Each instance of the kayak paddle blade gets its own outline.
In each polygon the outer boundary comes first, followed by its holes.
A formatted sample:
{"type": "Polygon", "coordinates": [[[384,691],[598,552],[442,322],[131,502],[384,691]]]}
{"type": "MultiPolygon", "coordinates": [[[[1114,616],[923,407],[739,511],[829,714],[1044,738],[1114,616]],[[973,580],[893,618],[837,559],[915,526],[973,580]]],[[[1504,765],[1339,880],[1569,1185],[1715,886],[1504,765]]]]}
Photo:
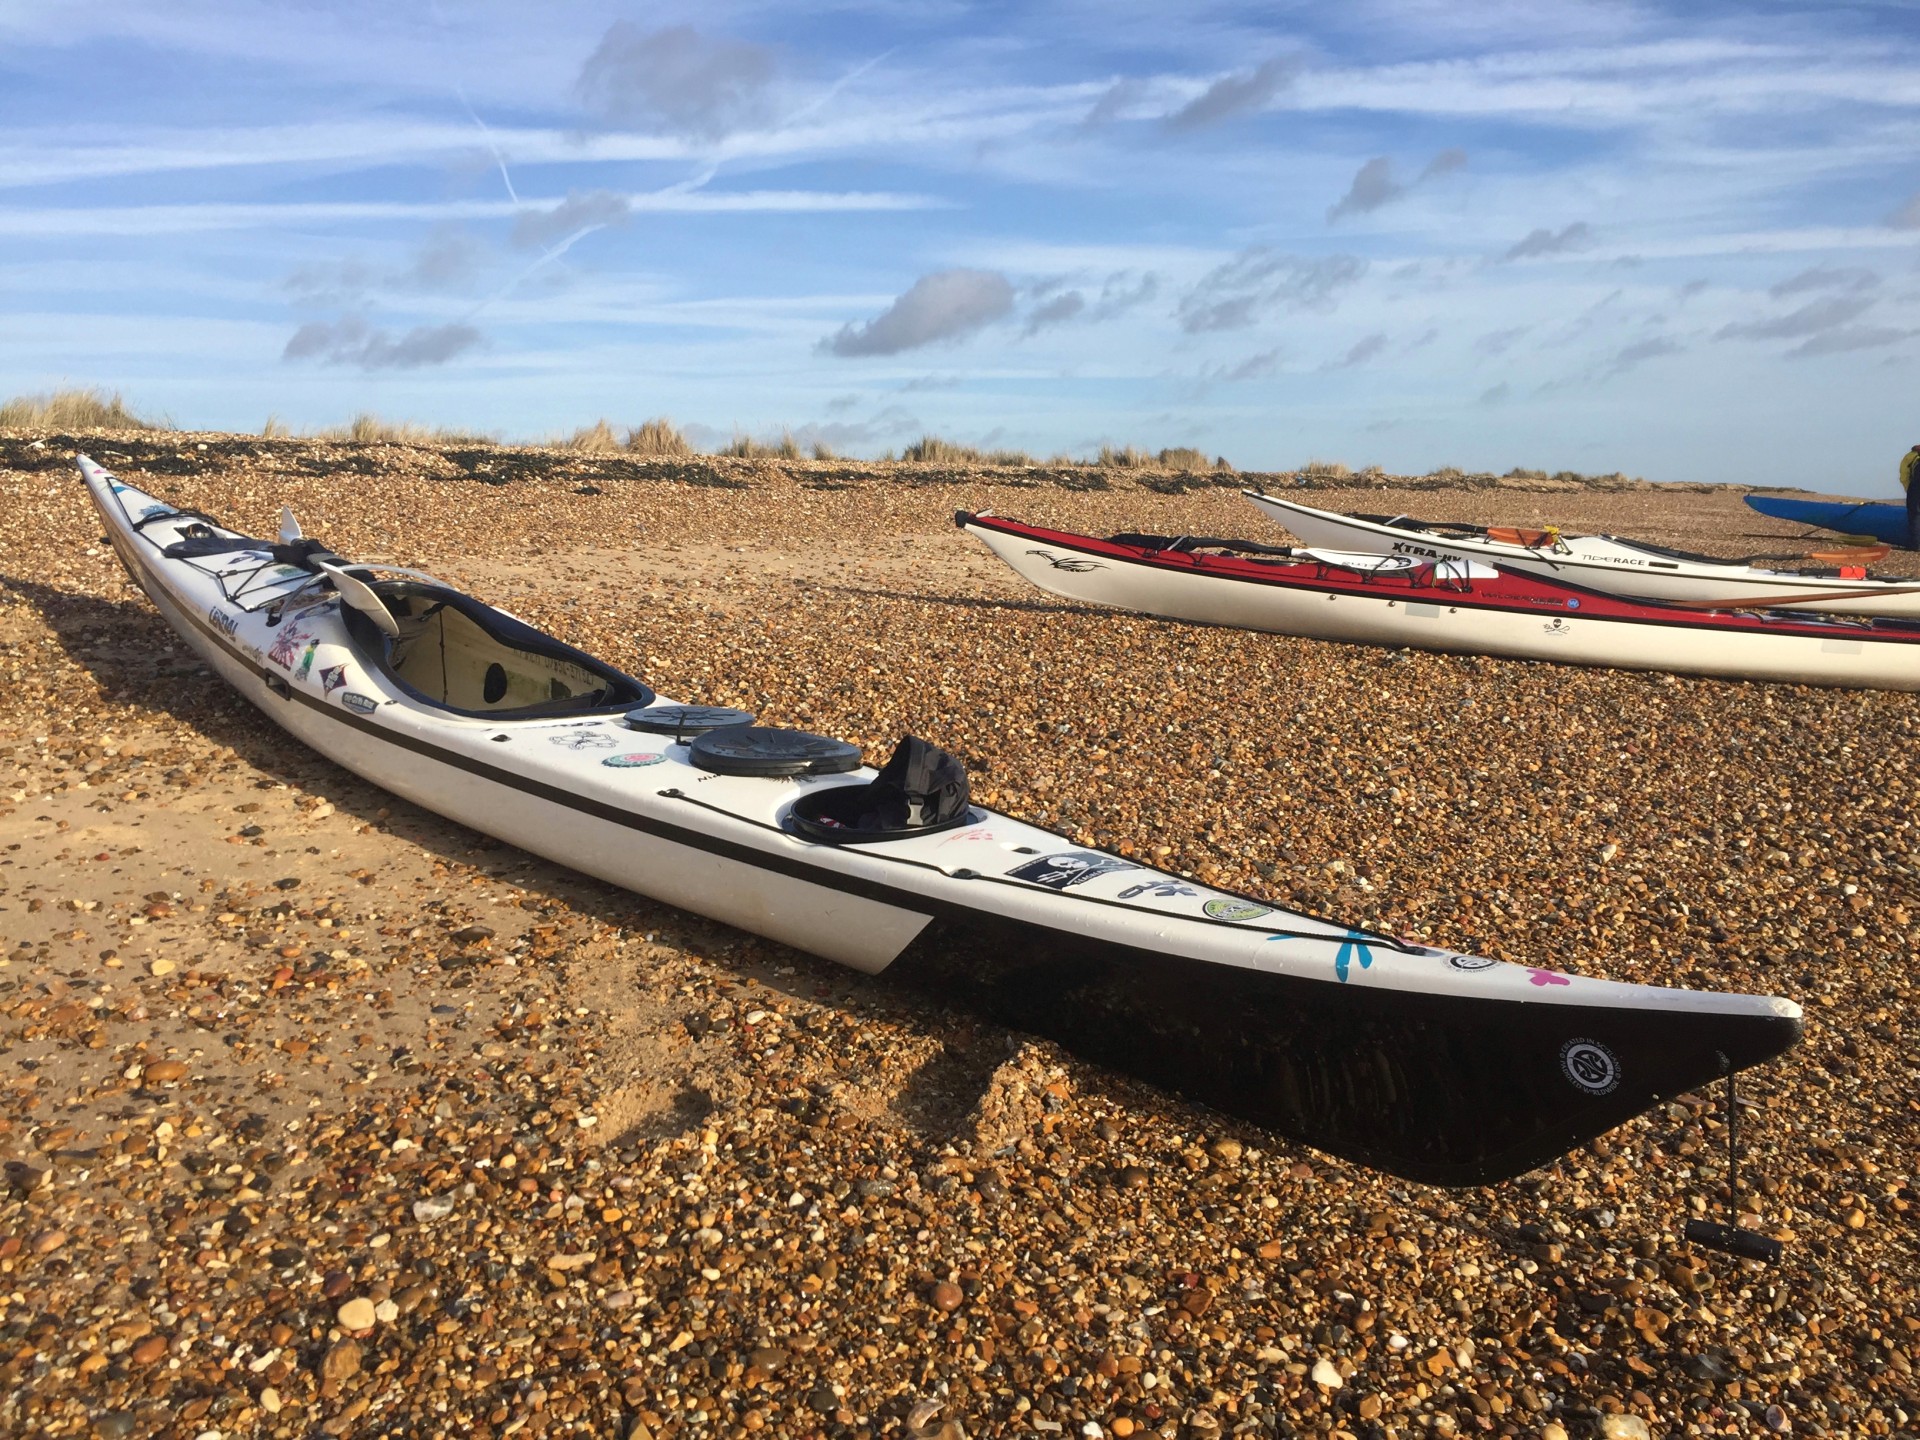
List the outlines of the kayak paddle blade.
{"type": "Polygon", "coordinates": [[[329,578],[345,603],[367,615],[380,630],[390,638],[398,638],[400,633],[397,621],[369,585],[341,568],[316,558],[313,562],[318,570],[329,578]]]}

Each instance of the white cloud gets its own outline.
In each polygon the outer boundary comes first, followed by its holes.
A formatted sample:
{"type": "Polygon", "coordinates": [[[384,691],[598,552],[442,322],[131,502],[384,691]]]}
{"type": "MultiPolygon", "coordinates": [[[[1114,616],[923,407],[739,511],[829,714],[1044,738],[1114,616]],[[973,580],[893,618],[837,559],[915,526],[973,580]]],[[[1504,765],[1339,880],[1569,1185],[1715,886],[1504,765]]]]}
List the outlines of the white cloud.
{"type": "Polygon", "coordinates": [[[633,206],[627,197],[606,191],[570,193],[566,199],[550,209],[527,208],[518,215],[511,233],[511,244],[520,249],[543,249],[583,231],[624,223],[631,215],[633,206]]]}
{"type": "Polygon", "coordinates": [[[1341,359],[1324,365],[1321,369],[1332,370],[1354,368],[1364,365],[1384,352],[1389,344],[1385,332],[1375,332],[1364,337],[1352,345],[1341,359]]]}
{"type": "Polygon", "coordinates": [[[1762,320],[1726,324],[1717,333],[1719,339],[1740,338],[1760,340],[1804,338],[1848,324],[1873,306],[1872,299],[1862,296],[1831,296],[1810,302],[1786,314],[1762,320]]]}
{"type": "Polygon", "coordinates": [[[1331,310],[1339,295],[1366,274],[1367,261],[1345,254],[1311,258],[1277,252],[1269,247],[1251,247],[1205,274],[1179,302],[1178,313],[1182,328],[1192,334],[1249,326],[1273,309],[1331,310]]]}
{"type": "Polygon", "coordinates": [[[1389,157],[1381,156],[1367,160],[1355,175],[1346,194],[1326,213],[1330,223],[1349,213],[1363,213],[1377,209],[1405,194],[1407,187],[1394,178],[1392,161],[1389,157]]]}
{"type": "Polygon", "coordinates": [[[962,338],[1011,313],[1014,303],[1014,288],[1002,273],[973,269],[954,269],[923,276],[878,317],[859,324],[850,323],[820,344],[823,351],[845,357],[889,355],[939,342],[962,338]]]}
{"type": "MultiPolygon", "coordinates": [[[[37,236],[115,235],[134,236],[270,228],[295,229],[334,224],[501,219],[521,215],[523,208],[508,201],[377,201],[291,202],[277,203],[226,203],[84,208],[0,209],[0,235],[37,236]]],[[[692,192],[679,188],[624,197],[633,212],[706,214],[789,213],[842,213],[946,208],[947,202],[928,196],[879,192],[828,192],[793,190],[692,192]]]]}
{"type": "Polygon", "coordinates": [[[655,123],[671,133],[709,141],[765,121],[770,115],[770,87],[774,77],[773,52],[765,46],[704,36],[685,24],[645,33],[626,21],[616,21],[581,68],[577,89],[590,110],[605,120],[620,124],[655,123]]]}
{"type": "Polygon", "coordinates": [[[1045,300],[1030,313],[1022,330],[1023,335],[1030,337],[1044,329],[1065,323],[1082,315],[1088,306],[1084,296],[1079,290],[1069,290],[1045,300]]]}
{"type": "Polygon", "coordinates": [[[1329,224],[1347,215],[1372,212],[1407,195],[1414,186],[1463,168],[1467,162],[1466,151],[1455,148],[1441,151],[1432,158],[1413,183],[1401,182],[1395,177],[1392,159],[1386,156],[1374,157],[1365,162],[1356,173],[1346,193],[1326,214],[1329,224]]]}
{"type": "Polygon", "coordinates": [[[1786,352],[1791,358],[1806,358],[1879,348],[1894,344],[1920,333],[1914,330],[1880,326],[1843,325],[1821,331],[1786,352]]]}
{"type": "Polygon", "coordinates": [[[1591,227],[1586,222],[1572,222],[1556,232],[1546,228],[1536,228],[1506,251],[1502,258],[1509,261],[1553,255],[1586,248],[1592,237],[1591,227]]]}
{"type": "Polygon", "coordinates": [[[349,315],[336,322],[311,322],[300,327],[284,346],[283,360],[316,360],[327,365],[349,365],[365,370],[412,369],[443,364],[485,343],[480,331],[466,324],[415,327],[397,338],[387,331],[374,329],[361,317],[349,315]]]}
{"type": "Polygon", "coordinates": [[[1129,76],[1115,81],[1099,97],[1080,122],[1083,126],[1094,127],[1135,116],[1152,94],[1152,86],[1143,78],[1129,76]]]}
{"type": "Polygon", "coordinates": [[[1267,60],[1250,71],[1229,75],[1218,80],[1181,108],[1165,117],[1166,129],[1177,133],[1198,130],[1265,108],[1292,80],[1298,69],[1297,62],[1275,58],[1267,60]]]}
{"type": "Polygon", "coordinates": [[[1652,359],[1682,353],[1685,347],[1681,342],[1671,337],[1662,336],[1650,338],[1630,344],[1616,352],[1608,367],[1610,373],[1619,373],[1652,359]]]}
{"type": "Polygon", "coordinates": [[[1859,292],[1875,288],[1879,283],[1878,273],[1863,267],[1832,267],[1816,266],[1801,271],[1769,288],[1768,294],[1777,299],[1792,294],[1828,289],[1835,289],[1859,292]]]}

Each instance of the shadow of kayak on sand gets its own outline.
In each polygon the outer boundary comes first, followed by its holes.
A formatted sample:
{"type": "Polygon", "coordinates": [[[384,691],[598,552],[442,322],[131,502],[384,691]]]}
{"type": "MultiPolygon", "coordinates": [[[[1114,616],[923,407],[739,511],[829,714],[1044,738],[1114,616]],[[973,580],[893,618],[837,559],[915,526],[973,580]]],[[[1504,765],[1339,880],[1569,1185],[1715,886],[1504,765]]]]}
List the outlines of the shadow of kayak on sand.
{"type": "MultiPolygon", "coordinates": [[[[144,599],[115,600],[0,575],[0,606],[10,597],[40,617],[73,664],[98,687],[98,696],[73,694],[73,704],[127,706],[170,720],[231,757],[222,776],[237,798],[282,785],[322,797],[347,817],[417,849],[454,871],[469,870],[495,883],[552,898],[630,943],[631,954],[620,956],[629,990],[645,990],[651,936],[710,967],[723,988],[748,981],[807,1006],[824,1006],[860,1026],[907,1033],[926,1054],[904,1076],[863,1075],[842,1085],[809,1088],[782,1101],[802,1121],[851,1114],[867,1125],[884,1118],[908,1133],[929,1162],[946,1146],[968,1147],[1001,1067],[1021,1054],[1025,1035],[899,985],[854,974],[841,966],[575,872],[456,823],[376,786],[294,740],[204,665],[144,599]]],[[[671,1003],[666,1025],[676,1036],[673,1046],[639,1044],[640,1055],[660,1061],[671,1073],[608,1075],[610,1120],[625,1120],[636,1141],[684,1133],[746,1093],[746,1081],[725,1078],[738,1064],[734,1029],[705,1022],[712,997],[671,1003]],[[640,1108],[619,1103],[619,1094],[640,1090],[658,1099],[640,1108]]],[[[1054,1051],[1049,1061],[1074,1065],[1077,1085],[1124,1109],[1194,1132],[1240,1134],[1283,1157],[1307,1154],[1281,1137],[1189,1103],[1140,1081],[1054,1051]]],[[[472,983],[458,972],[483,966],[450,940],[441,959],[449,991],[472,983]]],[[[412,901],[375,883],[359,894],[403,910],[412,901]]],[[[622,1037],[610,1035],[602,1050],[618,1054],[622,1037]]],[[[282,963],[271,950],[261,952],[269,969],[282,963]]]]}

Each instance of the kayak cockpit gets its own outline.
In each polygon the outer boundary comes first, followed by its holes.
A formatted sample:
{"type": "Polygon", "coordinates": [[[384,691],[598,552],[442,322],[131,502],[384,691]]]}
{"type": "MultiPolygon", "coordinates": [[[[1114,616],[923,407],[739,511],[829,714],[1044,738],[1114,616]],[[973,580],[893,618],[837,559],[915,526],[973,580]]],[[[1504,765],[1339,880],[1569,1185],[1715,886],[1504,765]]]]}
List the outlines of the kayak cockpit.
{"type": "Polygon", "coordinates": [[[364,661],[423,704],[458,714],[494,718],[540,718],[627,710],[652,703],[654,694],[646,685],[596,658],[476,600],[447,587],[410,581],[381,581],[370,587],[392,618],[399,633],[390,635],[368,614],[351,606],[341,607],[350,637],[364,661]]]}

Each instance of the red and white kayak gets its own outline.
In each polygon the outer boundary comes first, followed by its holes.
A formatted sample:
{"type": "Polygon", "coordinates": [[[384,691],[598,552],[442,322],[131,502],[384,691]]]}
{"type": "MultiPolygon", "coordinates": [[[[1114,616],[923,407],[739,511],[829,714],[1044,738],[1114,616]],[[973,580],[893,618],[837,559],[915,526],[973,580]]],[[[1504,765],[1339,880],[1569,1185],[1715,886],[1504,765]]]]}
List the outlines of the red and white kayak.
{"type": "MultiPolygon", "coordinates": [[[[1835,562],[1809,572],[1780,571],[1607,535],[1564,534],[1553,528],[1488,527],[1326,511],[1249,489],[1243,496],[1307,545],[1426,559],[1472,560],[1612,594],[1715,609],[1789,608],[1874,617],[1920,619],[1920,579],[1876,577],[1838,551],[1808,557],[1835,562]]],[[[1864,552],[1876,559],[1887,552],[1882,545],[1864,552]]]]}
{"type": "Polygon", "coordinates": [[[1365,555],[1206,538],[1123,535],[1103,540],[963,511],[955,520],[1028,581],[1056,595],[1164,617],[1326,640],[1741,679],[1897,690],[1920,690],[1920,623],[1896,620],[1847,620],[1794,612],[1697,611],[1659,602],[1639,601],[1462,559],[1365,555]]]}
{"type": "Polygon", "coordinates": [[[1194,882],[970,804],[960,763],[910,738],[901,747],[926,768],[860,768],[857,748],[827,736],[748,724],[750,715],[666,704],[640,681],[467,595],[411,572],[396,579],[328,552],[286,520],[277,539],[243,536],[128,485],[81,457],[86,489],[127,572],[210,670],[289,733],[352,772],[465,825],[627,888],[932,994],[1340,1156],[1434,1184],[1488,1184],[1544,1163],[1672,1095],[1775,1057],[1800,1038],[1801,1009],[1785,999],[1651,987],[1511,965],[1349,927],[1194,882]]]}

